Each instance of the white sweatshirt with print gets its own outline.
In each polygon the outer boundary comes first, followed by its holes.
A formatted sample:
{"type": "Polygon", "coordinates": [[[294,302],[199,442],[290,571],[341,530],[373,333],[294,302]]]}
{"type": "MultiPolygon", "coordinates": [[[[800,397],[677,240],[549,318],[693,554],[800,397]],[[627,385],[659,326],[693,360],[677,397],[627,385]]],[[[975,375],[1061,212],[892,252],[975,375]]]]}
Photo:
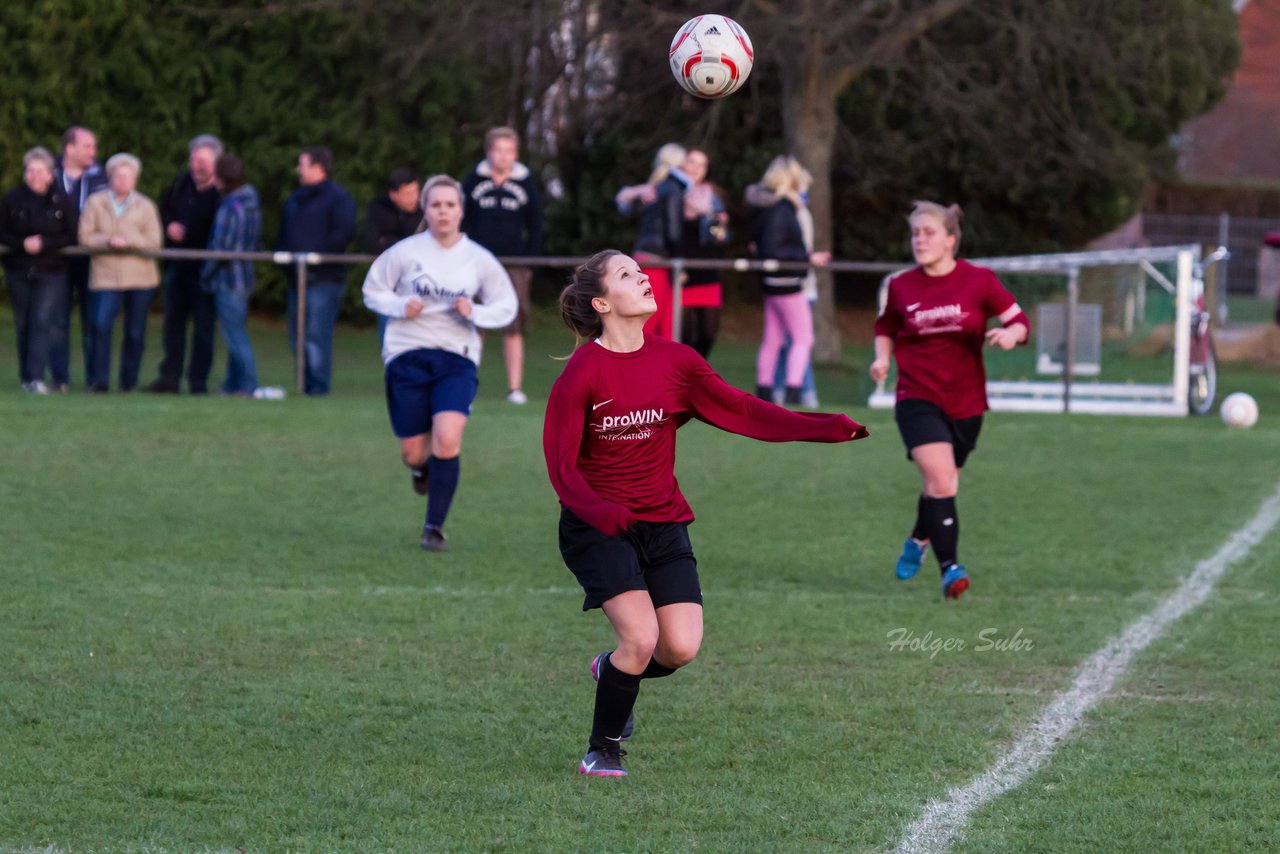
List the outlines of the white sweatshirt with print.
{"type": "Polygon", "coordinates": [[[507,272],[490,252],[465,236],[449,248],[442,247],[430,233],[425,231],[396,242],[373,262],[362,287],[365,306],[390,318],[385,331],[382,355],[386,364],[402,353],[416,349],[437,349],[459,354],[479,364],[482,343],[477,328],[495,329],[507,326],[516,316],[519,303],[507,272]],[[452,306],[459,296],[466,296],[472,303],[472,315],[465,319],[452,306]],[[413,318],[405,318],[405,305],[415,296],[425,304],[422,313],[413,318]]]}

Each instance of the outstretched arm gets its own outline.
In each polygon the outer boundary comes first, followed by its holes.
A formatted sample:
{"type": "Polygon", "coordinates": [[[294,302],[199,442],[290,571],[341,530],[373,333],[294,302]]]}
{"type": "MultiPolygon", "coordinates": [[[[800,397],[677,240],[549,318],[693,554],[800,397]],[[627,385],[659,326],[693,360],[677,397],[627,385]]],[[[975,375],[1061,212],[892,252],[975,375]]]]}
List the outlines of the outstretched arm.
{"type": "Polygon", "coordinates": [[[869,435],[867,429],[843,414],[796,412],[770,403],[729,385],[698,356],[691,352],[686,374],[689,384],[689,405],[696,417],[721,429],[758,440],[772,442],[801,441],[834,443],[863,438],[869,435]]]}

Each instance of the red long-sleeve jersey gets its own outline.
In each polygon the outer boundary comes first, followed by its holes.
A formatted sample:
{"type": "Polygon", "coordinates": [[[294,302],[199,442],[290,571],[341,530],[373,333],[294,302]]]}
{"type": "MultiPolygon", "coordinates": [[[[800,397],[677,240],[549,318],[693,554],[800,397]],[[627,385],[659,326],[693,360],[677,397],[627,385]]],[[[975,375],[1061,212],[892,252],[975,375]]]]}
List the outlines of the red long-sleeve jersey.
{"type": "Polygon", "coordinates": [[[637,521],[688,522],[695,518],[674,477],[676,430],[693,417],[729,432],[769,442],[802,441],[835,443],[868,436],[866,428],[842,414],[792,412],[730,386],[690,347],[646,334],[643,346],[635,352],[617,354],[592,341],[576,350],[555,384],[548,402],[544,426],[544,451],[550,479],[562,505],[605,534],[616,535],[637,521]]]}

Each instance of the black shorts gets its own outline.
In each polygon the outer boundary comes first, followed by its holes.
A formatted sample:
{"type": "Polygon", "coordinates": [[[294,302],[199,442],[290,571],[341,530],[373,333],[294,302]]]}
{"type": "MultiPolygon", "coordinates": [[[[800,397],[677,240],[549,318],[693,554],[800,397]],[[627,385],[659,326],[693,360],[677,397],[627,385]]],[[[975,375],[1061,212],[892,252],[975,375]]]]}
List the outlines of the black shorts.
{"type": "Polygon", "coordinates": [[[685,523],[638,522],[621,535],[607,536],[563,507],[559,529],[559,545],[564,560],[585,592],[583,611],[598,607],[613,597],[630,590],[648,590],[655,608],[676,603],[703,603],[695,560],[685,523]]]}
{"type": "Polygon", "coordinates": [[[903,399],[895,403],[895,420],[907,449],[907,459],[912,459],[911,452],[916,447],[927,443],[946,442],[952,444],[957,468],[962,468],[969,455],[976,447],[983,420],[983,415],[962,419],[951,419],[933,402],[921,399],[903,399]]]}

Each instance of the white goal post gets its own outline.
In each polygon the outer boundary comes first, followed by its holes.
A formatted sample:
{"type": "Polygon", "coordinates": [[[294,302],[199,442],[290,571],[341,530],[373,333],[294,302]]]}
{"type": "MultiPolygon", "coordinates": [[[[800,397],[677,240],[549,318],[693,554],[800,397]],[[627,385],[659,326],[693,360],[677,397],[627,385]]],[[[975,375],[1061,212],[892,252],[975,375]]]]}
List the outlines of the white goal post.
{"type": "MultiPolygon", "coordinates": [[[[1043,293],[1062,298],[1065,325],[1065,358],[1056,367],[1062,377],[1044,381],[1023,376],[991,377],[989,370],[987,390],[991,408],[1000,411],[1165,416],[1183,416],[1188,414],[1192,314],[1194,302],[1204,284],[1195,277],[1202,247],[1191,244],[1165,247],[971,259],[974,264],[994,270],[1022,305],[1033,324],[1029,346],[1036,346],[1035,307],[1022,300],[1017,279],[1021,276],[1033,277],[1043,293]],[[1116,308],[1110,314],[1112,335],[1121,339],[1143,330],[1149,290],[1172,303],[1166,317],[1171,323],[1172,362],[1166,382],[1103,375],[1096,379],[1081,379],[1082,370],[1076,358],[1081,275],[1102,270],[1126,270],[1128,284],[1115,293],[1116,308]]],[[[893,408],[895,397],[892,387],[880,382],[867,401],[872,408],[893,408]]],[[[882,311],[894,273],[885,278],[880,288],[879,307],[882,311]]]]}

